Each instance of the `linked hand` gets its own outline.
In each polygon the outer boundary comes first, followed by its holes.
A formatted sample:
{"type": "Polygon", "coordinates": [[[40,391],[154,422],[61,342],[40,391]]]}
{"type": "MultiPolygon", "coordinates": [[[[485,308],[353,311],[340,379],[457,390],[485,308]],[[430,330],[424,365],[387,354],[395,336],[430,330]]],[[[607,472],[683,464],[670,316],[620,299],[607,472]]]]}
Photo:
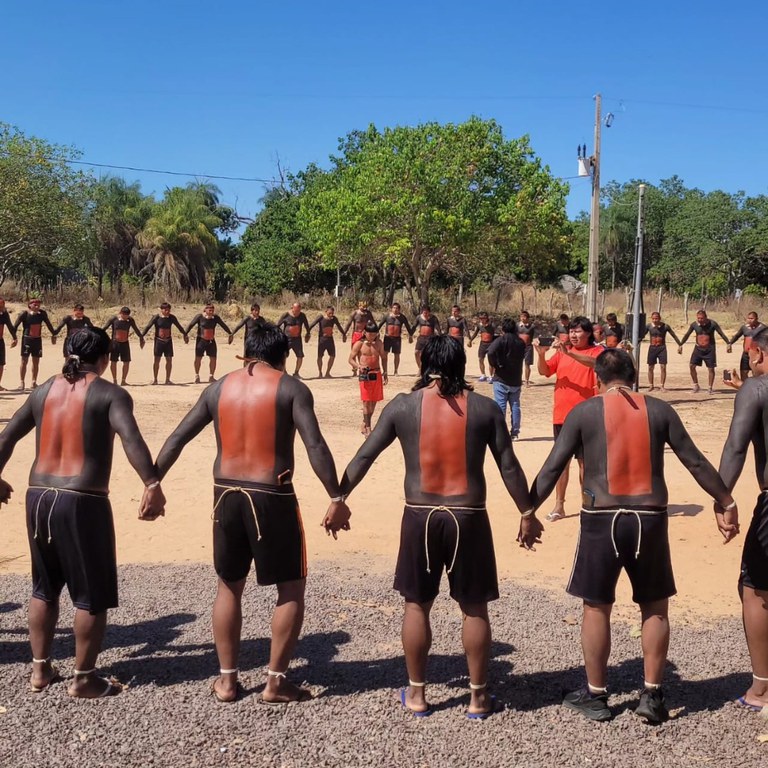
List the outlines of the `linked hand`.
{"type": "Polygon", "coordinates": [[[717,526],[724,539],[724,544],[728,543],[732,540],[739,534],[740,530],[738,519],[738,508],[736,507],[730,510],[726,510],[719,504],[715,502],[714,509],[717,526]]]}
{"type": "Polygon", "coordinates": [[[320,525],[325,528],[327,535],[332,535],[334,539],[337,539],[337,532],[340,530],[350,530],[351,528],[349,521],[351,513],[345,502],[342,501],[338,502],[331,502],[327,511],[320,525]]]}
{"type": "Polygon", "coordinates": [[[541,543],[541,535],[545,529],[534,513],[526,517],[521,517],[519,532],[516,540],[522,547],[528,550],[535,551],[535,544],[541,543]]]}
{"type": "Polygon", "coordinates": [[[18,342],[18,340],[14,338],[11,344],[11,346],[12,348],[17,346],[18,342]]]}
{"type": "Polygon", "coordinates": [[[165,509],[166,499],[160,485],[151,489],[145,488],[142,498],[139,510],[139,519],[143,521],[154,521],[160,516],[165,516],[165,509]]]}

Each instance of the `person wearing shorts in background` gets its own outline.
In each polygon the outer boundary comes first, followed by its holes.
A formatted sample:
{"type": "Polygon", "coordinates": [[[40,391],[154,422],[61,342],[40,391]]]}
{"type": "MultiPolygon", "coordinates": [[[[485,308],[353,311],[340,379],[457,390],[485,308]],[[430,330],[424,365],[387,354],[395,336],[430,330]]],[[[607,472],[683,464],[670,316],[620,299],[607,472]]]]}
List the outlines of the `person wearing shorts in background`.
{"type": "Polygon", "coordinates": [[[349,361],[353,368],[358,371],[360,394],[363,410],[363,423],[360,431],[366,438],[371,434],[372,418],[377,403],[384,399],[383,386],[388,383],[387,364],[387,356],[384,350],[383,344],[378,334],[378,325],[374,322],[366,324],[364,337],[352,346],[349,361]]]}
{"type": "Polygon", "coordinates": [[[28,302],[28,309],[19,314],[13,326],[14,334],[21,325],[22,331],[20,377],[21,380],[19,390],[24,392],[28,360],[32,357],[32,389],[36,388],[39,369],[39,362],[42,355],[42,325],[45,324],[51,334],[51,341],[55,344],[55,336],[54,329],[45,310],[41,309],[41,300],[33,299],[28,302]]]}
{"type": "Polygon", "coordinates": [[[127,376],[130,368],[131,354],[129,336],[131,329],[135,332],[139,339],[141,348],[144,348],[144,338],[131,314],[131,309],[124,305],[117,315],[109,319],[102,328],[104,331],[111,330],[112,338],[110,354],[110,367],[113,383],[117,385],[117,365],[118,361],[122,362],[121,386],[127,386],[127,376]]]}
{"type": "Polygon", "coordinates": [[[328,360],[325,378],[331,378],[331,370],[335,361],[336,351],[334,336],[334,328],[337,328],[342,334],[342,341],[346,343],[346,337],[342,327],[335,315],[335,308],[329,305],[326,309],[325,314],[317,317],[309,327],[307,334],[309,336],[313,328],[318,325],[318,346],[317,355],[318,377],[322,377],[322,360],[324,355],[328,354],[328,360]]]}
{"type": "Polygon", "coordinates": [[[199,374],[203,356],[207,355],[209,359],[209,383],[215,381],[215,374],[217,363],[217,344],[215,338],[215,331],[217,324],[228,334],[228,343],[231,344],[233,340],[232,333],[227,325],[215,311],[214,305],[210,303],[205,305],[202,313],[195,316],[184,331],[187,336],[193,327],[197,328],[195,347],[195,359],[194,364],[195,376],[194,383],[201,383],[199,374]]]}
{"type": "MultiPolygon", "coordinates": [[[[576,317],[569,321],[569,344],[563,344],[558,336],[553,341],[554,355],[547,360],[546,355],[549,349],[540,345],[538,339],[533,342],[537,352],[537,367],[540,374],[548,378],[555,375],[553,411],[553,432],[556,441],[567,416],[576,405],[594,396],[596,385],[594,370],[594,359],[604,352],[605,348],[594,343],[593,325],[586,317],[576,317]]],[[[546,519],[551,522],[565,518],[565,496],[569,479],[570,463],[566,463],[563,473],[557,483],[555,506],[546,519]]],[[[583,458],[577,454],[580,479],[583,472],[583,458]]]]}
{"type": "Polygon", "coordinates": [[[413,325],[413,334],[417,336],[415,347],[415,358],[418,370],[420,370],[422,351],[427,342],[432,336],[441,334],[441,328],[438,318],[431,313],[431,308],[427,305],[423,305],[420,313],[413,325]]]}
{"type": "Polygon", "coordinates": [[[473,333],[470,338],[470,347],[472,342],[479,334],[480,340],[478,351],[478,359],[480,370],[480,375],[477,380],[479,382],[488,382],[492,380],[493,376],[493,369],[489,365],[489,375],[486,375],[485,361],[489,347],[497,335],[496,325],[490,321],[489,316],[487,312],[481,311],[478,316],[478,323],[473,333]]]}
{"type": "MultiPolygon", "coordinates": [[[[554,327],[553,334],[554,338],[558,339],[562,345],[566,346],[570,344],[570,321],[569,316],[565,313],[561,313],[554,327]]],[[[593,335],[596,344],[602,342],[602,326],[600,329],[600,340],[594,333],[594,324],[593,327],[593,335]]]]}
{"type": "MultiPolygon", "coordinates": [[[[7,327],[12,337],[11,348],[16,347],[18,343],[17,334],[5,304],[5,300],[0,297],[0,380],[1,382],[6,362],[6,350],[4,337],[4,332],[7,327]]],[[[0,386],[0,391],[6,391],[4,387],[0,386]]]]}
{"type": "Polygon", "coordinates": [[[309,342],[309,325],[300,303],[295,302],[289,311],[283,314],[278,321],[277,327],[283,330],[288,338],[289,350],[294,353],[296,360],[293,376],[299,378],[304,356],[302,337],[302,328],[306,329],[306,335],[305,340],[309,342]]]}
{"type": "Polygon", "coordinates": [[[732,496],[712,465],[695,445],[674,409],[663,401],[632,391],[636,373],[631,356],[622,349],[605,350],[594,362],[599,394],[573,407],[552,450],[531,487],[531,503],[536,509],[546,500],[574,455],[582,454],[584,468],[579,540],[567,592],[583,601],[582,640],[587,686],[564,696],[563,704],[593,720],[604,721],[613,717],[608,705],[607,669],[611,645],[610,619],[620,572],[625,569],[642,615],[642,647],[644,666],[644,684],[635,713],[650,724],[659,724],[668,718],[662,686],[669,642],[668,599],[676,593],[668,536],[668,491],[664,476],[665,445],[669,445],[699,485],[723,507],[736,511],[732,496]]]}
{"type": "Polygon", "coordinates": [[[666,372],[668,357],[666,343],[666,335],[670,334],[680,348],[681,342],[671,327],[663,322],[659,312],[652,312],[651,317],[651,323],[647,325],[645,331],[641,337],[649,336],[649,347],[647,356],[649,391],[655,391],[654,373],[656,364],[660,365],[660,390],[665,392],[666,372]]]}
{"type": "MultiPolygon", "coordinates": [[[[51,658],[59,610],[60,593],[66,584],[75,609],[74,628],[75,651],[74,676],[67,690],[71,697],[99,698],[120,692],[122,686],[96,674],[96,664],[105,633],[108,609],[118,607],[118,588],[113,517],[108,496],[115,434],[119,435],[128,460],[146,486],[139,510],[139,520],[154,520],[164,513],[165,500],[150,454],[133,415],[133,403],[127,392],[100,378],[108,365],[110,341],[104,330],[85,327],[70,336],[70,351],[60,375],[52,377],[29,396],[0,435],[0,473],[6,466],[18,441],[34,429],[36,433],[36,449],[26,496],[27,527],[31,556],[33,589],[28,612],[32,657],[31,691],[40,693],[59,677],[51,658]]],[[[0,503],[7,502],[13,488],[0,479],[0,503]]]]}
{"type": "Polygon", "coordinates": [[[703,364],[707,367],[709,395],[714,393],[715,370],[717,365],[715,342],[715,334],[719,334],[727,345],[727,353],[731,352],[730,340],[725,335],[717,322],[708,318],[706,311],[702,309],[697,312],[696,321],[692,323],[682,339],[678,350],[682,355],[682,347],[691,334],[695,334],[695,346],[690,359],[689,366],[693,387],[692,392],[700,392],[696,368],[703,364]]]}
{"type": "Polygon", "coordinates": [[[390,313],[386,315],[378,326],[379,331],[383,327],[385,331],[383,342],[385,354],[393,354],[394,369],[393,370],[394,375],[398,375],[399,365],[402,346],[402,332],[404,327],[408,335],[408,340],[411,344],[413,340],[413,331],[407,319],[401,312],[401,305],[396,302],[392,304],[390,313]]]}
{"type": "Polygon", "coordinates": [[[743,337],[743,350],[740,361],[739,372],[742,381],[748,377],[750,372],[749,349],[751,348],[752,338],[766,327],[759,320],[756,312],[748,312],[745,324],[741,326],[737,332],[730,340],[730,345],[733,346],[739,339],[743,337]]]}
{"type": "Polygon", "coordinates": [[[465,342],[465,338],[469,339],[470,333],[468,323],[461,313],[461,309],[459,305],[453,305],[451,313],[446,322],[446,329],[445,334],[460,341],[463,347],[465,342]]]}
{"type": "Polygon", "coordinates": [[[426,695],[428,653],[432,641],[430,614],[445,568],[452,596],[462,611],[462,641],[468,664],[470,699],[466,715],[471,719],[484,719],[503,707],[489,691],[488,667],[491,638],[488,602],[499,597],[493,538],[486,508],[485,456],[490,448],[506,488],[523,516],[517,540],[530,549],[543,530],[532,512],[524,474],[515,454],[499,408],[488,398],[475,394],[465,380],[466,354],[460,342],[447,336],[432,336],[423,347],[421,374],[412,392],[399,394],[384,409],[374,430],[351,461],[342,479],[341,492],[349,495],[375,463],[376,458],[396,439],[400,441],[405,463],[405,500],[394,586],[404,598],[402,639],[409,684],[400,690],[401,706],[418,718],[433,713],[426,695]]]}
{"type": "Polygon", "coordinates": [[[172,328],[176,327],[182,335],[185,345],[190,340],[175,315],[171,313],[171,305],[164,301],[159,307],[159,314],[154,314],[142,332],[142,337],[146,337],[150,329],[154,329],[153,358],[153,385],[157,385],[161,359],[165,357],[165,385],[172,385],[171,377],[174,352],[172,334],[172,328]]]}
{"type": "Polygon", "coordinates": [[[65,359],[68,355],[67,341],[74,332],[84,327],[93,327],[92,321],[84,313],[84,306],[78,303],[74,305],[71,315],[66,315],[58,326],[54,330],[54,336],[58,337],[63,329],[66,328],[66,333],[65,338],[62,344],[62,352],[65,359]]]}
{"type": "Polygon", "coordinates": [[[213,608],[213,633],[220,670],[210,689],[219,702],[232,702],[238,697],[238,667],[242,622],[242,597],[250,567],[254,562],[258,585],[277,585],[277,602],[272,615],[272,633],[265,687],[260,697],[267,704],[282,704],[311,698],[310,690],[292,683],[286,678],[303,623],[306,575],[306,546],[301,513],[292,483],[295,433],[303,440],[311,466],[332,500],[322,524],[330,535],[349,527],[349,510],[342,500],[334,460],[319,428],[311,392],[303,382],[283,374],[289,345],[285,334],[273,325],[255,328],[246,338],[247,366],[228,374],[203,391],[198,401],[166,441],[157,458],[157,472],[162,479],[179,457],[184,446],[213,421],[217,450],[214,462],[213,549],[218,588],[213,608]]]}
{"type": "MultiPolygon", "coordinates": [[[[244,335],[243,357],[246,358],[245,347],[245,342],[249,333],[258,327],[264,327],[268,322],[260,313],[260,305],[254,302],[251,306],[249,315],[242,319],[238,325],[232,331],[233,338],[241,328],[245,328],[244,335]]],[[[243,365],[244,367],[248,364],[244,359],[243,365]]]]}
{"type": "Polygon", "coordinates": [[[534,338],[538,335],[534,323],[530,320],[530,315],[527,311],[523,310],[520,314],[517,326],[517,333],[519,338],[524,342],[525,346],[524,369],[524,383],[526,387],[530,386],[530,373],[533,362],[533,348],[532,343],[534,338]]]}

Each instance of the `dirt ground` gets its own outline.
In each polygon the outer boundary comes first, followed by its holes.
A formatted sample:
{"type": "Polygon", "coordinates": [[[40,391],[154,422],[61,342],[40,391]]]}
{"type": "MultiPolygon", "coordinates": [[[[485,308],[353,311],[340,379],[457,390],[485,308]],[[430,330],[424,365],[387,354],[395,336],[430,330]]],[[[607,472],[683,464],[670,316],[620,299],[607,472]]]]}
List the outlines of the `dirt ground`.
{"type": "MultiPolygon", "coordinates": [[[[163,484],[168,501],[166,518],[150,524],[136,520],[142,486],[119,447],[116,451],[111,490],[116,522],[119,563],[211,562],[211,471],[216,442],[210,426],[187,448],[163,484]]],[[[673,620],[696,623],[697,619],[738,614],[736,586],[743,535],[726,547],[716,529],[710,500],[670,451],[666,474],[670,492],[670,535],[679,595],[673,601],[673,620]]],[[[323,488],[310,469],[305,451],[298,440],[295,483],[305,521],[310,561],[320,558],[359,562],[378,577],[389,579],[395,562],[403,497],[401,452],[394,446],[385,452],[351,498],[352,530],[333,541],[318,526],[327,505],[323,488]]],[[[524,552],[514,542],[519,517],[505,490],[491,458],[487,463],[489,513],[492,517],[500,575],[556,590],[563,590],[569,576],[578,530],[579,493],[575,481],[568,487],[566,520],[546,525],[542,544],[533,552],[524,552]]],[[[170,432],[198,398],[205,385],[193,385],[193,347],[175,339],[174,386],[151,386],[151,343],[142,350],[134,339],[129,385],[140,427],[154,456],[170,432]]],[[[315,333],[301,371],[313,393],[320,425],[342,471],[361,443],[358,387],[345,360],[350,346],[338,343],[334,379],[317,379],[315,333]]],[[[667,393],[655,393],[675,406],[699,447],[716,466],[730,422],[734,392],[722,384],[719,370],[715,395],[692,394],[687,367],[690,341],[683,356],[671,354],[667,393]]],[[[19,444],[3,475],[16,489],[11,503],[1,511],[3,536],[0,540],[0,572],[28,572],[30,566],[23,511],[24,490],[35,447],[32,434],[19,444]]],[[[551,424],[552,384],[533,372],[532,385],[522,393],[522,437],[514,446],[530,482],[552,447],[551,424]]],[[[744,530],[751,514],[758,488],[750,458],[736,491],[744,530]]],[[[412,346],[405,344],[399,377],[392,377],[385,393],[386,400],[412,386],[416,370],[412,346]]],[[[240,334],[231,347],[220,335],[218,376],[238,368],[243,339],[240,334]]],[[[46,337],[39,381],[60,371],[61,346],[51,346],[46,337]]],[[[5,423],[27,395],[10,391],[0,394],[0,423],[5,423]]],[[[635,616],[626,580],[622,578],[616,614],[629,619],[635,616]]],[[[18,348],[9,350],[3,385],[18,386],[18,348]]],[[[474,380],[479,371],[475,345],[468,352],[468,372],[474,380]]],[[[719,364],[738,365],[738,350],[729,356],[719,342],[719,364]]],[[[194,308],[174,307],[182,323],[191,318],[194,308]]],[[[491,397],[491,384],[478,383],[475,390],[491,397]]],[[[727,334],[735,330],[733,320],[720,319],[727,334]]],[[[108,317],[108,309],[87,313],[94,319],[108,317]]],[[[293,356],[287,370],[293,371],[293,356]]],[[[550,510],[547,502],[541,516],[550,510]]]]}

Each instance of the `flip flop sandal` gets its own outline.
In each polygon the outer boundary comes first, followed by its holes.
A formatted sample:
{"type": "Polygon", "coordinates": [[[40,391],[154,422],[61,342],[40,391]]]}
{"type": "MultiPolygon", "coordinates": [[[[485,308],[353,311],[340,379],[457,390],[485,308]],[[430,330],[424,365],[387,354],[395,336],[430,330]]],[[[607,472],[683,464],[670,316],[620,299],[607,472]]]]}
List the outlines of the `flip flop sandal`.
{"type": "Polygon", "coordinates": [[[764,709],[764,707],[756,705],[751,704],[747,702],[745,696],[740,696],[733,702],[738,706],[749,711],[760,712],[764,709]]]}
{"type": "Polygon", "coordinates": [[[491,702],[491,709],[483,712],[473,712],[467,711],[466,718],[470,720],[484,720],[504,710],[504,706],[501,702],[497,700],[496,696],[492,695],[490,696],[491,702]]]}
{"type": "Polygon", "coordinates": [[[433,714],[433,710],[429,706],[426,710],[418,711],[420,710],[415,710],[407,706],[406,701],[406,697],[407,689],[403,687],[400,691],[400,701],[403,708],[411,715],[418,718],[424,718],[433,714]]]}
{"type": "MultiPolygon", "coordinates": [[[[30,688],[31,692],[36,693],[40,693],[44,691],[53,683],[61,679],[58,668],[52,664],[51,667],[52,676],[46,684],[42,686],[37,686],[31,683],[30,684],[30,688]]],[[[32,661],[41,661],[36,659],[32,661]]],[[[47,659],[43,661],[48,661],[47,659]]]]}

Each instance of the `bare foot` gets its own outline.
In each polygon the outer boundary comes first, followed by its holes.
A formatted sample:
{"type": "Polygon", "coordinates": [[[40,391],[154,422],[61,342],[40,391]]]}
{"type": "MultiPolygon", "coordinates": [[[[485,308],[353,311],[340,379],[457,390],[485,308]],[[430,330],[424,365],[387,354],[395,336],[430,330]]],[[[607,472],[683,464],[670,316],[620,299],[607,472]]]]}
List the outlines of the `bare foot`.
{"type": "Polygon", "coordinates": [[[157,379],[156,379],[151,382],[152,385],[157,385],[158,383],[157,379]]]}
{"type": "Polygon", "coordinates": [[[173,385],[173,382],[169,379],[168,379],[163,383],[166,385],[173,385]]]}
{"type": "Polygon", "coordinates": [[[127,382],[126,380],[122,380],[120,385],[124,387],[127,386],[127,382]]]}
{"type": "Polygon", "coordinates": [[[694,393],[698,393],[700,390],[700,388],[698,384],[694,384],[692,388],[692,392],[694,393]]]}
{"type": "Polygon", "coordinates": [[[425,697],[425,690],[423,686],[413,688],[409,686],[402,689],[400,695],[400,701],[403,707],[408,710],[417,714],[426,713],[430,711],[430,706],[425,697]]]}
{"type": "Polygon", "coordinates": [[[650,386],[648,389],[649,392],[652,392],[656,390],[656,387],[654,386],[650,386]]]}
{"type": "Polygon", "coordinates": [[[290,682],[285,677],[279,677],[275,683],[276,678],[270,678],[261,696],[261,702],[268,704],[285,704],[293,702],[303,702],[311,699],[312,695],[310,690],[296,685],[290,682]]]}
{"type": "Polygon", "coordinates": [[[94,673],[90,673],[86,675],[76,675],[74,680],[68,689],[68,694],[74,698],[82,698],[91,699],[100,698],[117,695],[122,691],[122,685],[117,680],[99,677],[94,673]]]}
{"type": "Polygon", "coordinates": [[[324,378],[332,378],[331,374],[329,372],[325,374],[324,378]]]}
{"type": "Polygon", "coordinates": [[[212,374],[209,378],[208,382],[211,383],[215,382],[216,380],[214,376],[212,374]]]}
{"type": "Polygon", "coordinates": [[[195,384],[199,384],[200,383],[200,379],[199,375],[196,375],[194,381],[195,384]]]}

